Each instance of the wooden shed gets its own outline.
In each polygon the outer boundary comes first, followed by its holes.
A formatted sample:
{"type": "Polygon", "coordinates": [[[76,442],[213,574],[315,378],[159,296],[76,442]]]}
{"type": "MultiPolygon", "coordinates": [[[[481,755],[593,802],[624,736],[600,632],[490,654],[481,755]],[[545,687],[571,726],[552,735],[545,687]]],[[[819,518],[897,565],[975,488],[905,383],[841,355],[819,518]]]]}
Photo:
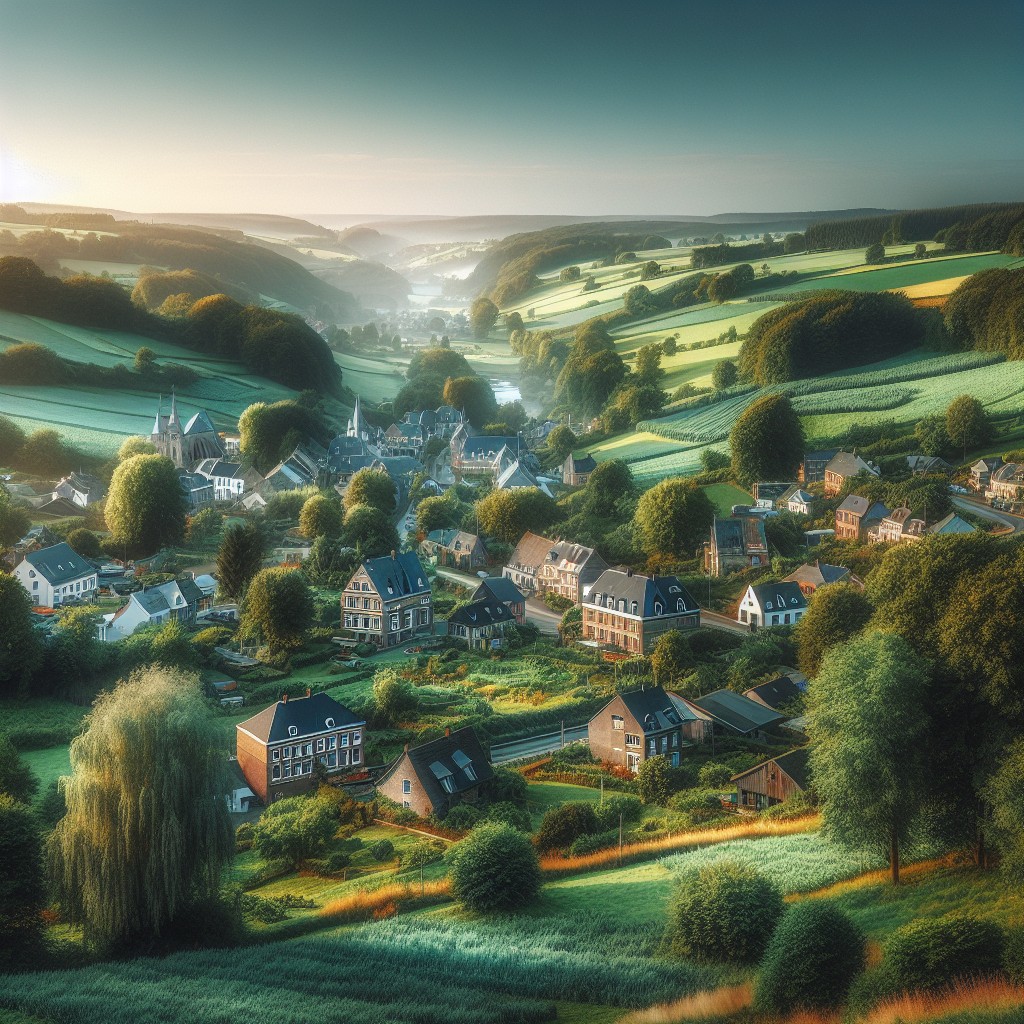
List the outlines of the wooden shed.
{"type": "Polygon", "coordinates": [[[763,810],[807,789],[808,785],[808,748],[797,748],[734,776],[732,780],[737,785],[737,809],[751,811],[763,810]]]}

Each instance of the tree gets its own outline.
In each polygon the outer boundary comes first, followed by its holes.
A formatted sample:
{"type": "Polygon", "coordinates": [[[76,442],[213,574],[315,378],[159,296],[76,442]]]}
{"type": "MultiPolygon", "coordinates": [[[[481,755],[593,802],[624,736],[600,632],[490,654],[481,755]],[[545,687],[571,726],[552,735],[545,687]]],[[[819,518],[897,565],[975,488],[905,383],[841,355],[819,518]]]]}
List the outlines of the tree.
{"type": "Polygon", "coordinates": [[[723,390],[732,386],[737,382],[738,376],[738,371],[736,365],[733,361],[726,359],[721,359],[715,365],[712,374],[712,385],[715,390],[723,390]]]}
{"type": "Polygon", "coordinates": [[[730,433],[733,472],[742,484],[749,485],[755,481],[785,480],[793,477],[804,456],[804,437],[801,422],[788,397],[781,394],[769,394],[755,401],[739,416],[730,433]]]}
{"type": "Polygon", "coordinates": [[[867,248],[865,254],[865,263],[871,265],[884,264],[886,255],[884,246],[880,243],[874,243],[867,248]]]}
{"type": "Polygon", "coordinates": [[[26,510],[12,502],[6,491],[0,489],[0,548],[12,545],[22,537],[26,535],[31,525],[31,520],[26,510]]]}
{"type": "Polygon", "coordinates": [[[664,376],[664,371],[661,367],[661,361],[663,350],[661,344],[653,343],[640,348],[636,355],[634,370],[635,374],[644,382],[655,385],[659,385],[664,376]]]}
{"type": "Polygon", "coordinates": [[[774,883],[748,866],[726,861],[686,873],[679,880],[669,905],[668,931],[674,951],[698,961],[752,963],[761,958],[785,909],[782,893],[774,883]]]}
{"type": "Polygon", "coordinates": [[[384,728],[395,726],[413,716],[418,705],[418,698],[410,683],[398,675],[394,669],[383,668],[374,673],[373,692],[374,722],[384,728]]]}
{"type": "Polygon", "coordinates": [[[658,755],[653,757],[648,757],[641,765],[636,777],[637,791],[643,803],[665,805],[671,794],[670,767],[667,757],[663,755],[658,755]]]}
{"type": "Polygon", "coordinates": [[[675,335],[667,336],[662,343],[662,348],[664,355],[669,356],[676,354],[677,348],[677,339],[675,335]]]}
{"type": "Polygon", "coordinates": [[[360,559],[382,556],[399,549],[400,543],[397,531],[391,520],[377,509],[361,503],[347,509],[345,517],[342,539],[346,545],[355,548],[360,559]]]}
{"type": "Polygon", "coordinates": [[[488,913],[516,910],[532,902],[541,890],[541,875],[536,853],[529,837],[507,823],[486,822],[473,829],[467,837],[455,846],[449,861],[449,873],[454,897],[467,908],[480,913],[488,913]]]}
{"type": "Polygon", "coordinates": [[[33,674],[42,661],[42,643],[39,633],[34,629],[32,617],[32,600],[16,577],[0,571],[0,694],[9,697],[26,692],[33,674]]]}
{"type": "Polygon", "coordinates": [[[804,252],[806,248],[806,240],[804,234],[795,232],[786,235],[783,241],[783,250],[784,254],[794,254],[804,252]]]}
{"type": "Polygon", "coordinates": [[[218,593],[223,598],[240,599],[252,579],[261,568],[263,556],[263,537],[255,523],[250,522],[242,524],[232,524],[224,532],[217,558],[218,593]]]}
{"type": "Polygon", "coordinates": [[[269,805],[254,826],[253,837],[253,849],[265,860],[285,860],[294,870],[304,861],[322,852],[340,827],[336,803],[330,796],[313,796],[284,798],[269,805]]]}
{"type": "Polygon", "coordinates": [[[157,368],[155,351],[147,347],[140,347],[136,352],[134,360],[134,368],[135,372],[142,374],[150,373],[157,368]]]}
{"type": "Polygon", "coordinates": [[[505,327],[510,332],[524,329],[524,323],[521,315],[517,310],[504,315],[505,327]]]}
{"type": "Polygon", "coordinates": [[[445,383],[442,396],[444,403],[465,412],[466,417],[473,426],[480,427],[494,420],[498,407],[492,388],[487,380],[477,375],[471,375],[454,378],[449,378],[445,383]]]}
{"type": "Polygon", "coordinates": [[[810,770],[822,809],[824,834],[847,848],[872,850],[888,855],[893,884],[899,884],[900,854],[919,822],[929,786],[929,770],[922,750],[929,728],[927,706],[929,667],[902,638],[894,634],[870,631],[828,654],[807,695],[808,733],[811,739],[810,770]],[[885,728],[878,727],[884,717],[885,728]]]}
{"type": "Polygon", "coordinates": [[[994,838],[1001,855],[1001,868],[1010,879],[1017,881],[1024,879],[1024,787],[1020,784],[1024,774],[1024,740],[1018,739],[1007,748],[994,775],[988,782],[988,793],[992,811],[991,827],[994,838]]]}
{"type": "Polygon", "coordinates": [[[112,535],[112,543],[127,550],[128,554],[137,556],[154,554],[164,547],[180,543],[184,537],[187,507],[175,465],[171,460],[159,455],[136,455],[119,464],[113,473],[104,511],[107,526],[112,535]]]}
{"type": "Polygon", "coordinates": [[[935,457],[940,456],[950,448],[950,440],[946,430],[945,416],[934,414],[923,418],[915,425],[914,435],[924,455],[935,457]]]}
{"type": "Polygon", "coordinates": [[[801,1010],[814,1010],[838,1006],[844,1003],[851,985],[864,968],[866,959],[865,939],[857,925],[830,900],[806,900],[792,905],[786,912],[769,941],[755,987],[754,1004],[759,1012],[782,1016],[801,1010]]]}
{"type": "Polygon", "coordinates": [[[83,527],[79,527],[69,532],[66,537],[66,541],[73,550],[84,557],[94,559],[101,558],[103,554],[98,537],[95,533],[83,527]]]}
{"type": "Polygon", "coordinates": [[[680,557],[690,556],[707,534],[715,513],[714,507],[705,493],[692,480],[678,477],[664,480],[642,494],[636,508],[634,524],[641,546],[647,555],[664,554],[680,557]]]}
{"type": "Polygon", "coordinates": [[[474,337],[479,338],[485,338],[497,319],[499,311],[497,305],[488,298],[481,296],[472,303],[469,314],[470,324],[474,337]]]}
{"type": "Polygon", "coordinates": [[[97,673],[104,665],[107,648],[97,637],[97,624],[101,618],[100,609],[95,606],[69,606],[58,613],[57,621],[52,630],[50,642],[45,645],[46,671],[54,680],[67,683],[88,680],[97,673]]]}
{"type": "Polygon", "coordinates": [[[926,244],[922,242],[918,242],[915,246],[914,255],[916,259],[922,259],[926,256],[927,250],[926,244]]]}
{"type": "Polygon", "coordinates": [[[806,613],[798,623],[795,632],[798,648],[800,670],[812,677],[817,675],[825,655],[831,650],[847,643],[868,625],[874,609],[862,591],[851,583],[839,582],[818,589],[806,613]]]}
{"type": "Polygon", "coordinates": [[[340,590],[347,582],[355,568],[357,560],[354,554],[348,550],[343,550],[339,541],[325,536],[320,536],[313,541],[308,554],[302,563],[302,570],[312,584],[340,590]]]}
{"type": "Polygon", "coordinates": [[[18,462],[20,466],[44,477],[54,477],[69,471],[72,463],[71,455],[56,430],[44,428],[35,431],[27,437],[18,454],[18,462]]]}
{"type": "Polygon", "coordinates": [[[397,498],[395,483],[385,470],[366,467],[357,471],[350,480],[343,497],[344,507],[347,513],[357,506],[370,506],[380,515],[389,516],[395,511],[397,498]]]}
{"type": "Polygon", "coordinates": [[[549,809],[544,815],[536,835],[537,846],[543,852],[568,849],[576,839],[586,835],[592,835],[600,831],[600,825],[593,804],[585,801],[571,801],[549,809]]]}
{"type": "Polygon", "coordinates": [[[623,499],[631,500],[635,493],[635,482],[627,463],[619,459],[613,459],[598,464],[591,474],[584,490],[584,507],[586,514],[595,519],[607,519],[615,513],[618,502],[623,499]]]}
{"type": "Polygon", "coordinates": [[[651,667],[656,684],[668,687],[687,671],[693,662],[693,657],[687,637],[679,630],[671,629],[659,636],[650,656],[651,667]]]}
{"type": "Polygon", "coordinates": [[[199,678],[160,668],[150,668],[136,673],[109,692],[101,693],[85,721],[85,731],[73,740],[70,749],[71,773],[64,784],[68,811],[50,837],[50,868],[62,907],[69,920],[83,926],[87,940],[102,945],[138,949],[136,943],[159,935],[196,898],[214,898],[221,883],[221,871],[233,852],[233,839],[224,796],[227,786],[221,743],[200,691],[199,678]]]}
{"type": "Polygon", "coordinates": [[[566,424],[561,424],[553,429],[547,437],[547,447],[553,462],[562,463],[575,449],[580,441],[577,435],[566,424]]]}
{"type": "Polygon", "coordinates": [[[703,473],[708,474],[715,473],[730,468],[731,464],[731,459],[727,453],[711,448],[705,448],[701,453],[701,468],[703,473]]]}
{"type": "Polygon", "coordinates": [[[0,416],[0,465],[12,465],[17,461],[25,441],[24,431],[12,420],[5,416],[0,416]]]}
{"type": "Polygon", "coordinates": [[[0,970],[9,970],[22,966],[29,967],[41,952],[43,924],[41,914],[46,902],[46,890],[43,871],[42,851],[38,823],[30,808],[4,793],[0,793],[0,970]]]}
{"type": "Polygon", "coordinates": [[[327,435],[322,418],[315,408],[292,399],[288,399],[271,404],[260,402],[248,406],[239,417],[238,425],[241,453],[261,472],[265,472],[289,455],[294,448],[294,438],[303,439],[308,436],[320,441],[326,441],[327,435]],[[292,439],[292,444],[286,444],[286,439],[292,439]]]}
{"type": "Polygon", "coordinates": [[[313,618],[313,598],[305,578],[300,570],[283,567],[260,569],[252,580],[245,594],[243,606],[242,626],[246,633],[258,636],[273,651],[288,650],[300,647],[313,618]]]}
{"type": "Polygon", "coordinates": [[[129,436],[121,445],[118,451],[116,458],[119,463],[124,461],[136,455],[149,454],[156,454],[156,448],[149,439],[142,436],[129,436]]]}
{"type": "Polygon", "coordinates": [[[991,436],[991,425],[984,408],[978,399],[970,395],[963,395],[953,400],[946,412],[946,431],[951,444],[958,449],[962,449],[965,461],[967,449],[987,443],[991,436]]]}
{"type": "Polygon", "coordinates": [[[455,504],[448,496],[449,492],[444,495],[431,496],[423,499],[416,508],[416,526],[419,533],[426,535],[435,530],[447,528],[454,526],[456,522],[457,509],[455,504]]]}
{"type": "Polygon", "coordinates": [[[186,543],[203,547],[214,541],[222,527],[223,517],[221,512],[213,508],[204,508],[192,515],[188,518],[186,530],[186,543]]]}
{"type": "MultiPolygon", "coordinates": [[[[302,508],[299,518],[299,531],[302,536],[312,540],[321,537],[338,538],[343,531],[344,515],[342,505],[337,499],[324,494],[316,494],[307,499],[302,508]]],[[[391,477],[386,477],[390,486],[391,477]]]]}
{"type": "Polygon", "coordinates": [[[516,543],[527,529],[541,533],[557,520],[558,510],[554,501],[536,488],[516,488],[508,490],[495,490],[475,505],[480,528],[483,533],[509,543],[516,543]]]}
{"type": "Polygon", "coordinates": [[[5,795],[20,803],[28,803],[34,796],[38,788],[38,783],[32,771],[21,757],[8,736],[0,732],[0,795],[5,795]]]}

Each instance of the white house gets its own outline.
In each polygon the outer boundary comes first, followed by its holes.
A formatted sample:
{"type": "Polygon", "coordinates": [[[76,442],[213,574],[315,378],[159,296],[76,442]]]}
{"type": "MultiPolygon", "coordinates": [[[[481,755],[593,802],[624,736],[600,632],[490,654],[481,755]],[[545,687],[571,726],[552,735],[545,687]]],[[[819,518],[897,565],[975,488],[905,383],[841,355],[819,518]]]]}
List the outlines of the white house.
{"type": "Polygon", "coordinates": [[[59,481],[53,490],[53,499],[63,498],[75,504],[84,508],[101,500],[106,494],[106,489],[100,480],[93,476],[82,472],[73,472],[59,481]]]}
{"type": "Polygon", "coordinates": [[[792,513],[810,516],[815,499],[814,495],[803,489],[798,487],[785,497],[785,508],[792,513]]]}
{"type": "Polygon", "coordinates": [[[739,605],[737,622],[750,625],[753,630],[760,626],[770,627],[795,624],[807,611],[807,601],[797,582],[777,582],[748,587],[739,605]]]}
{"type": "Polygon", "coordinates": [[[14,574],[31,597],[34,605],[44,607],[57,607],[71,601],[90,598],[96,593],[98,576],[96,567],[74,551],[68,544],[63,542],[28,553],[15,569],[14,574]]]}
{"type": "Polygon", "coordinates": [[[191,578],[186,577],[179,580],[175,580],[131,594],[128,601],[117,612],[105,616],[99,628],[100,640],[115,641],[131,636],[140,626],[161,625],[172,619],[188,622],[193,621],[200,606],[204,606],[208,601],[207,597],[191,578]]]}
{"type": "Polygon", "coordinates": [[[236,501],[242,497],[243,493],[260,483],[263,478],[253,471],[243,468],[241,464],[219,459],[209,458],[201,461],[196,467],[195,472],[213,484],[215,501],[236,501]]]}

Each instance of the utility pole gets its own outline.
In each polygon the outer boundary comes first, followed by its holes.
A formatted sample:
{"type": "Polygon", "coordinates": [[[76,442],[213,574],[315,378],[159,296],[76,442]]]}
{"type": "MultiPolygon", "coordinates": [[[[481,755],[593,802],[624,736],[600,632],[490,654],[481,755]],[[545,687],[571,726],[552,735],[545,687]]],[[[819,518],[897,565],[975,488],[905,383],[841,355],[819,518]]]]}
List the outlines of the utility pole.
{"type": "Polygon", "coordinates": [[[618,866],[621,867],[622,860],[623,840],[623,814],[620,810],[619,819],[619,843],[618,862],[618,866]]]}
{"type": "Polygon", "coordinates": [[[565,733],[564,718],[561,721],[561,746],[564,750],[565,744],[565,733]]]}

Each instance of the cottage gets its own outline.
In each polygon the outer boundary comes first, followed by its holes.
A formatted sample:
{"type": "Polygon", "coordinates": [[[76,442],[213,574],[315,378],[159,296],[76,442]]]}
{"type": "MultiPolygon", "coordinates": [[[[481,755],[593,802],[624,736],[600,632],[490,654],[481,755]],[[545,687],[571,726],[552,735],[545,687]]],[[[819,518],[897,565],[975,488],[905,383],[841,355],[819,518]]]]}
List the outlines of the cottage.
{"type": "Polygon", "coordinates": [[[863,589],[863,582],[846,567],[831,565],[817,560],[812,563],[805,563],[785,577],[783,582],[795,582],[806,598],[812,596],[818,588],[832,583],[843,582],[849,582],[859,589],[863,589]]]}
{"type": "Polygon", "coordinates": [[[562,483],[567,486],[574,487],[585,487],[597,465],[592,456],[588,454],[578,457],[570,453],[562,465],[562,483]]]}
{"type": "Polygon", "coordinates": [[[484,650],[501,648],[506,626],[515,621],[512,612],[501,602],[492,598],[474,601],[455,610],[450,616],[447,623],[448,636],[465,643],[469,649],[484,650]]]}
{"type": "Polygon", "coordinates": [[[849,453],[840,451],[831,459],[825,467],[824,474],[825,496],[834,496],[841,492],[849,480],[864,474],[876,477],[880,476],[880,470],[871,463],[866,461],[854,453],[849,453]]]}
{"type": "Polygon", "coordinates": [[[749,624],[752,630],[760,626],[771,627],[795,624],[806,613],[807,607],[806,598],[797,582],[780,582],[757,585],[749,585],[739,605],[737,621],[744,624],[749,624]]]}
{"type": "Polygon", "coordinates": [[[489,600],[496,600],[502,603],[512,615],[516,623],[521,624],[526,623],[526,611],[525,596],[511,580],[505,577],[485,577],[470,597],[472,601],[489,600]]]}
{"type": "Polygon", "coordinates": [[[673,767],[678,767],[682,750],[711,737],[711,716],[671,691],[654,687],[617,695],[591,719],[588,725],[588,740],[592,754],[602,761],[637,772],[644,760],[659,755],[666,755],[673,767]]]}
{"type": "Polygon", "coordinates": [[[547,592],[556,593],[579,605],[582,597],[609,565],[592,548],[566,541],[553,541],[528,531],[520,540],[503,570],[503,575],[512,580],[521,591],[542,593],[547,592]]]}
{"type": "Polygon", "coordinates": [[[901,506],[893,511],[876,525],[870,528],[868,532],[868,540],[874,542],[885,542],[894,543],[913,537],[920,537],[924,527],[924,520],[911,518],[911,509],[906,506],[901,506]]]}
{"type": "Polygon", "coordinates": [[[548,497],[554,497],[546,482],[542,481],[529,470],[521,461],[517,459],[501,472],[497,476],[494,483],[495,489],[502,490],[522,488],[535,488],[548,497]]]}
{"type": "Polygon", "coordinates": [[[792,513],[802,515],[811,515],[816,500],[815,496],[809,492],[799,487],[795,487],[782,496],[779,502],[779,506],[792,513]]]}
{"type": "Polygon", "coordinates": [[[783,674],[778,677],[744,691],[743,696],[772,710],[782,713],[791,708],[802,698],[803,691],[791,677],[783,674]]]}
{"type": "Polygon", "coordinates": [[[432,530],[420,545],[420,552],[424,557],[432,560],[438,565],[465,571],[472,571],[487,564],[488,558],[486,547],[479,536],[454,529],[432,530]]]}
{"type": "Polygon", "coordinates": [[[305,698],[289,699],[287,693],[275,704],[236,726],[236,751],[238,763],[250,788],[265,805],[283,797],[296,795],[316,787],[313,765],[318,761],[330,778],[362,767],[365,721],[325,693],[311,695],[308,689],[305,698]]]}
{"type": "Polygon", "coordinates": [[[788,717],[732,690],[721,689],[689,702],[708,715],[719,730],[762,741],[769,739],[769,734],[788,717]]]}
{"type": "Polygon", "coordinates": [[[215,501],[236,501],[242,497],[243,493],[252,490],[263,482],[263,477],[253,469],[244,466],[240,463],[230,462],[223,459],[211,459],[201,460],[195,468],[195,474],[204,478],[212,483],[215,501]]]}
{"type": "Polygon", "coordinates": [[[191,577],[185,577],[131,594],[127,602],[117,612],[104,616],[104,621],[99,630],[100,640],[115,641],[132,635],[138,628],[151,625],[161,625],[170,620],[190,624],[194,622],[199,611],[209,606],[210,599],[191,577]]]}
{"type": "Polygon", "coordinates": [[[1003,465],[1003,459],[997,455],[980,459],[970,467],[970,485],[975,491],[984,492],[988,489],[993,472],[1003,465]]]}
{"type": "Polygon", "coordinates": [[[825,468],[828,464],[839,452],[833,448],[828,450],[821,450],[805,453],[804,459],[798,471],[799,482],[804,483],[823,482],[825,478],[825,468]]]}
{"type": "Polygon", "coordinates": [[[874,501],[856,494],[849,494],[837,508],[835,516],[835,535],[837,540],[867,540],[869,530],[880,523],[890,513],[888,508],[881,502],[874,501]]]}
{"type": "Polygon", "coordinates": [[[700,607],[675,575],[647,577],[628,570],[606,569],[582,599],[582,623],[581,644],[606,649],[614,649],[636,655],[649,655],[660,636],[670,630],[688,631],[700,626],[700,607]]]}
{"type": "Polygon", "coordinates": [[[51,546],[28,552],[14,570],[14,574],[31,598],[34,606],[57,607],[71,602],[88,600],[93,597],[97,589],[98,574],[96,567],[74,551],[67,543],[60,542],[51,546]]]}
{"type": "Polygon", "coordinates": [[[714,519],[710,541],[705,545],[704,558],[704,569],[717,577],[768,564],[768,550],[763,518],[757,516],[746,516],[714,519]]]}
{"type": "Polygon", "coordinates": [[[53,492],[53,500],[63,498],[82,508],[86,508],[106,497],[106,488],[102,482],[94,476],[78,471],[63,477],[56,485],[53,492]]]}
{"type": "Polygon", "coordinates": [[[475,803],[480,793],[480,787],[491,781],[494,776],[489,760],[472,728],[468,726],[454,731],[446,729],[445,736],[411,747],[407,744],[403,754],[382,774],[377,783],[377,792],[422,817],[433,815],[442,817],[453,807],[462,802],[475,803]]]}
{"type": "Polygon", "coordinates": [[[425,572],[416,554],[410,552],[397,554],[393,551],[391,555],[364,560],[347,585],[341,597],[342,625],[353,633],[357,641],[373,643],[383,650],[411,640],[416,634],[433,634],[433,620],[431,588],[425,572]]]}
{"type": "Polygon", "coordinates": [[[737,810],[761,811],[799,793],[805,792],[809,786],[808,753],[807,748],[798,748],[734,776],[731,781],[735,782],[737,787],[737,810]]]}
{"type": "Polygon", "coordinates": [[[913,475],[939,474],[948,475],[952,472],[953,466],[945,460],[939,457],[923,455],[912,455],[905,457],[908,467],[913,475]]]}

